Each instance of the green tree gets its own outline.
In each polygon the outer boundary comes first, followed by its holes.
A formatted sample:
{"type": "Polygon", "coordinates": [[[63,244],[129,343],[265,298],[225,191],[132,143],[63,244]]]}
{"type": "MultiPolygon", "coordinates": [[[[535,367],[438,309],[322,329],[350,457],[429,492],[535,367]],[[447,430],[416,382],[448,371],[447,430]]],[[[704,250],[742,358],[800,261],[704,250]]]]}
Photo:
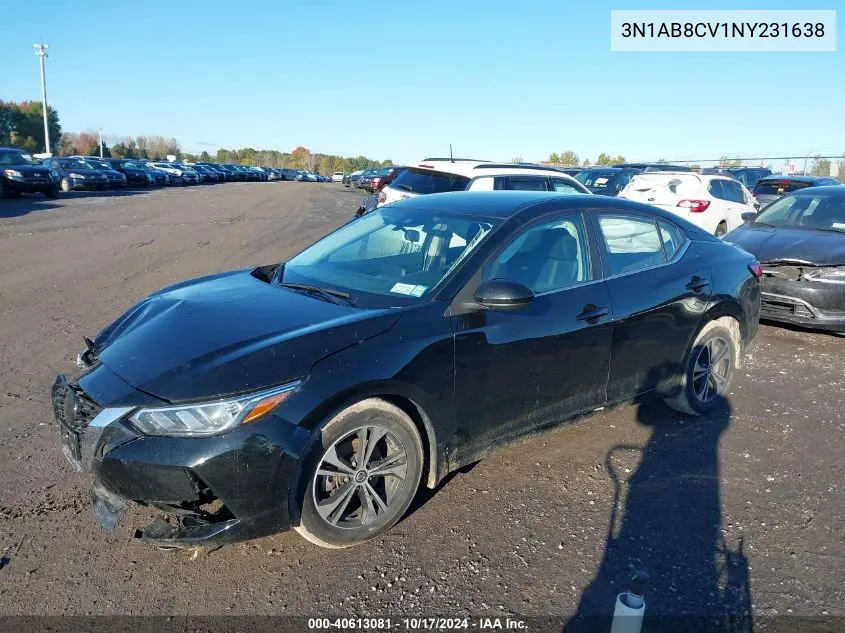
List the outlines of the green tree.
{"type": "Polygon", "coordinates": [[[579,156],[572,150],[567,150],[560,154],[560,163],[567,166],[575,166],[579,165],[580,161],[579,156]]]}
{"type": "Polygon", "coordinates": [[[560,158],[558,154],[553,152],[549,156],[548,161],[549,163],[556,164],[560,162],[560,158]]]}
{"type": "MultiPolygon", "coordinates": [[[[45,148],[44,142],[43,112],[41,103],[36,101],[8,102],[0,101],[0,144],[10,144],[18,146],[31,152],[43,152],[45,148]]],[[[48,106],[48,127],[51,143],[50,152],[57,152],[61,142],[62,132],[57,111],[53,108],[48,106]]]]}
{"type": "Polygon", "coordinates": [[[208,162],[211,160],[211,156],[209,154],[206,150],[204,150],[200,153],[199,160],[202,162],[208,162]]]}
{"type": "Polygon", "coordinates": [[[719,162],[719,166],[723,168],[734,167],[740,167],[742,162],[738,159],[729,159],[726,155],[722,155],[719,162]]]}
{"type": "Polygon", "coordinates": [[[601,153],[596,160],[596,164],[602,166],[607,166],[613,164],[614,160],[611,156],[605,153],[601,153]]]}
{"type": "Polygon", "coordinates": [[[811,175],[818,176],[829,176],[831,169],[831,161],[828,159],[824,159],[816,157],[812,165],[811,170],[811,175]]]}
{"type": "Polygon", "coordinates": [[[582,161],[582,166],[585,167],[589,166],[591,164],[588,158],[584,158],[583,163],[582,161]]]}
{"type": "Polygon", "coordinates": [[[845,155],[843,155],[842,159],[839,160],[837,173],[837,177],[839,181],[845,183],[845,155]]]}

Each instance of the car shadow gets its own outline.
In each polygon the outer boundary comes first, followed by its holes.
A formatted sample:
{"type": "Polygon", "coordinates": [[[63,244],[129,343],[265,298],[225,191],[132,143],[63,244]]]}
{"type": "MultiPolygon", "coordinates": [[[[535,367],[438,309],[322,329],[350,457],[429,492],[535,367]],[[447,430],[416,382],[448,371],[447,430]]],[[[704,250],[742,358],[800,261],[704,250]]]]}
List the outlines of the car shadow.
{"type": "Polygon", "coordinates": [[[459,475],[466,474],[472,471],[479,462],[474,462],[463,466],[449,473],[432,489],[423,484],[419,486],[419,488],[411,504],[399,523],[406,521],[412,515],[433,498],[453,480],[459,475]]]}
{"type": "Polygon", "coordinates": [[[690,417],[674,412],[660,402],[644,402],[637,405],[637,422],[652,432],[644,446],[619,444],[609,449],[605,458],[605,470],[616,487],[603,556],[592,581],[582,594],[576,613],[564,626],[564,633],[610,630],[616,595],[627,590],[633,570],[646,572],[650,578],[645,590],[646,609],[643,629],[650,632],[707,631],[747,632],[753,630],[749,569],[742,538],[732,542],[723,534],[720,494],[719,441],[732,420],[732,407],[725,398],[719,397],[718,406],[707,416],[690,417]],[[639,466],[628,476],[623,466],[639,458],[639,466]]]}
{"type": "Polygon", "coordinates": [[[77,190],[66,193],[60,193],[60,199],[103,197],[123,197],[141,194],[146,194],[150,192],[165,187],[151,187],[149,188],[136,188],[114,189],[108,189],[100,191],[77,190]]]}
{"type": "Polygon", "coordinates": [[[62,207],[57,199],[48,199],[39,194],[35,194],[31,196],[22,196],[15,198],[6,198],[0,199],[0,218],[11,218],[20,217],[33,212],[45,211],[62,207]]]}

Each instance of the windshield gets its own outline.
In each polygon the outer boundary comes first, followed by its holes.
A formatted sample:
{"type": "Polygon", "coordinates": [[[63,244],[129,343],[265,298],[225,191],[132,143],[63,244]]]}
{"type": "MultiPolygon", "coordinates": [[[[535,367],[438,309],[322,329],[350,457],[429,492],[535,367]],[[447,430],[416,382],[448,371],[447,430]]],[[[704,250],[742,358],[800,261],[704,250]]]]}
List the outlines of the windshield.
{"type": "Polygon", "coordinates": [[[78,159],[68,159],[63,161],[63,167],[67,168],[82,169],[94,169],[88,162],[78,159]]]}
{"type": "Polygon", "coordinates": [[[489,233],[498,221],[458,215],[436,214],[428,211],[386,207],[378,209],[336,230],[286,263],[283,270],[282,283],[303,283],[346,290],[353,298],[362,293],[398,298],[392,305],[408,303],[400,299],[416,299],[424,296],[453,270],[489,233]]]}
{"type": "Polygon", "coordinates": [[[845,231],[845,193],[830,193],[813,195],[787,195],[777,200],[768,206],[752,219],[754,223],[778,226],[788,226],[828,230],[845,231]]]}
{"type": "Polygon", "coordinates": [[[11,150],[0,150],[0,165],[36,165],[41,164],[33,158],[30,154],[23,152],[11,150]]]}
{"type": "MultiPolygon", "coordinates": [[[[621,176],[627,172],[604,170],[587,170],[578,173],[574,178],[586,187],[595,191],[599,191],[614,187],[621,176]]],[[[629,174],[624,183],[620,184],[626,184],[630,178],[629,174]]]]}
{"type": "Polygon", "coordinates": [[[755,186],[753,192],[755,196],[762,195],[775,195],[779,196],[784,194],[812,186],[812,184],[808,182],[780,180],[774,181],[761,181],[755,186]]]}
{"type": "Polygon", "coordinates": [[[112,168],[111,166],[99,161],[89,159],[87,162],[94,168],[99,169],[104,169],[111,170],[112,168]]]}
{"type": "Polygon", "coordinates": [[[393,188],[420,194],[429,194],[456,191],[464,191],[469,183],[469,178],[463,176],[421,168],[409,168],[397,176],[390,186],[393,188]]]}

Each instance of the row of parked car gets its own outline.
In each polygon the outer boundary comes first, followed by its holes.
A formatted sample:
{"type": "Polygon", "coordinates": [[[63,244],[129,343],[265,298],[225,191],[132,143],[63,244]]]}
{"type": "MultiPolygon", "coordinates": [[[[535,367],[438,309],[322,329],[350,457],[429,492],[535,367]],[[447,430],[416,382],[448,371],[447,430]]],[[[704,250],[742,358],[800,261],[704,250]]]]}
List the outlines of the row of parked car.
{"type": "Polygon", "coordinates": [[[363,173],[348,185],[370,191],[355,214],[359,216],[394,202],[428,194],[464,191],[530,190],[618,197],[662,209],[750,252],[762,262],[763,280],[762,314],[764,318],[810,327],[845,332],[845,187],[836,178],[800,175],[777,175],[763,167],[710,168],[695,172],[690,167],[657,163],[626,163],[610,167],[564,168],[535,164],[506,164],[468,159],[428,158],[420,162],[391,169],[391,180],[365,180],[363,173]]]}
{"type": "Polygon", "coordinates": [[[189,163],[180,161],[151,161],[136,159],[103,158],[87,156],[54,157],[38,160],[23,150],[12,147],[0,147],[0,197],[15,196],[25,193],[42,193],[49,197],[56,197],[60,191],[116,189],[130,187],[180,186],[229,182],[262,181],[284,181],[329,182],[328,178],[302,170],[204,162],[189,163]]]}

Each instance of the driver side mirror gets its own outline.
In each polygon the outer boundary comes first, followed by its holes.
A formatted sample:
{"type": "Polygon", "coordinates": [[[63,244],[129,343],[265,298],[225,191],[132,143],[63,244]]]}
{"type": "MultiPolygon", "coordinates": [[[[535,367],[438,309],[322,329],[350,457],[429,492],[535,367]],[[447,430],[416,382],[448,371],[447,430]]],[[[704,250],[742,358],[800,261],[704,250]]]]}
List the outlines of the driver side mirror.
{"type": "Polygon", "coordinates": [[[476,291],[474,297],[475,302],[486,309],[500,311],[513,311],[526,309],[532,302],[535,294],[527,287],[521,284],[504,279],[494,279],[483,283],[476,291]]]}
{"type": "Polygon", "coordinates": [[[743,212],[741,215],[741,219],[745,222],[746,222],[750,220],[756,216],[756,212],[743,212]]]}

